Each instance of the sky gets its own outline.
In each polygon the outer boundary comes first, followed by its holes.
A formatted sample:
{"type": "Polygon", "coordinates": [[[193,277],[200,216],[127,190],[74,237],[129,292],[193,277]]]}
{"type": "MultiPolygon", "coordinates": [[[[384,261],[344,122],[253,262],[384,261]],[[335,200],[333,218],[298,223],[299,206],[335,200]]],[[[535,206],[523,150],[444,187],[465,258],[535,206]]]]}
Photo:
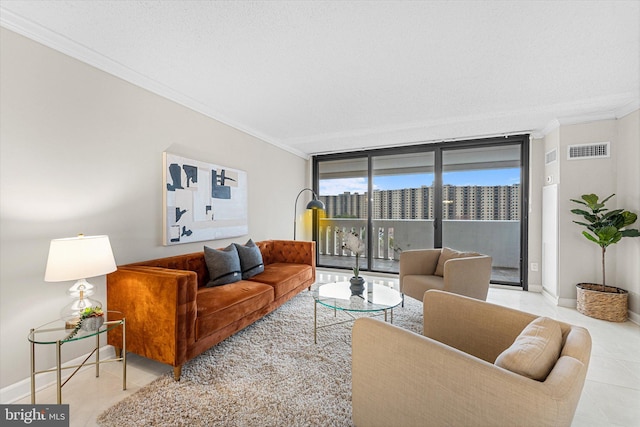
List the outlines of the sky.
{"type": "MultiPolygon", "coordinates": [[[[480,186],[509,185],[520,183],[520,168],[510,168],[508,169],[498,169],[475,171],[445,172],[443,176],[443,183],[458,186],[476,185],[480,186]]],[[[411,175],[398,175],[374,177],[374,190],[387,190],[407,188],[419,188],[423,185],[431,186],[434,174],[413,174],[411,175]]],[[[336,195],[346,192],[362,194],[367,191],[367,178],[350,178],[327,180],[320,180],[320,195],[336,195]]]]}

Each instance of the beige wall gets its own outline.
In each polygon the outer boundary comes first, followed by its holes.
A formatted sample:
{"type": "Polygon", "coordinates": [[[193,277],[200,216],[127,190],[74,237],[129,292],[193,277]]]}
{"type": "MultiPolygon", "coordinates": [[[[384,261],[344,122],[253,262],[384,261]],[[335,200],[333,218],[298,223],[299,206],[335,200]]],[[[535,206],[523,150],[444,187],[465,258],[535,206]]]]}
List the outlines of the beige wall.
{"type": "MultiPolygon", "coordinates": [[[[560,140],[559,159],[561,176],[558,191],[558,204],[559,214],[558,218],[559,242],[558,287],[560,301],[576,300],[575,284],[583,282],[600,282],[601,273],[600,252],[597,247],[582,236],[582,228],[571,221],[581,219],[569,211],[577,206],[569,200],[572,198],[577,199],[583,194],[594,193],[602,197],[615,193],[615,167],[619,143],[617,139],[615,119],[590,123],[566,126],[560,128],[560,140]],[[601,142],[611,141],[612,157],[599,159],[567,160],[567,145],[601,142]]],[[[614,273],[607,276],[612,283],[616,283],[614,273]]],[[[615,260],[611,256],[610,264],[613,268],[615,260]]],[[[612,199],[612,203],[617,204],[618,200],[612,199]]],[[[611,274],[616,269],[611,268],[611,274]]]]}
{"type": "MultiPolygon", "coordinates": [[[[308,161],[96,69],[2,28],[0,40],[0,92],[1,96],[0,175],[1,216],[0,221],[0,389],[29,377],[28,329],[56,318],[68,300],[65,292],[71,283],[47,283],[43,280],[50,239],[80,234],[109,234],[117,264],[201,250],[203,243],[165,247],[161,245],[162,179],[162,152],[166,150],[188,157],[244,170],[248,173],[249,236],[206,243],[219,248],[233,241],[243,242],[247,239],[293,238],[293,205],[297,192],[307,185],[308,161]]],[[[88,352],[88,343],[65,345],[63,357],[67,360],[88,352]]],[[[54,366],[54,348],[48,348],[38,356],[39,368],[54,366]]],[[[96,299],[106,302],[103,277],[92,280],[97,286],[96,299]]]]}
{"type": "MultiPolygon", "coordinates": [[[[576,293],[575,284],[582,282],[601,283],[601,256],[599,248],[581,235],[582,228],[571,221],[581,219],[569,211],[576,206],[570,199],[579,199],[582,194],[595,193],[602,198],[616,193],[608,204],[610,208],[625,208],[636,213],[640,212],[640,173],[638,167],[640,163],[640,112],[636,111],[620,119],[561,126],[545,137],[545,151],[558,147],[558,162],[545,168],[545,176],[553,176],[553,184],[558,184],[558,294],[560,305],[575,306],[576,293]],[[567,147],[571,145],[602,142],[611,142],[610,158],[599,159],[567,160],[567,147]]],[[[630,310],[635,321],[640,320],[640,262],[640,238],[627,238],[607,250],[607,283],[629,290],[631,294],[630,310]]],[[[636,222],[635,228],[640,227],[636,222]]]]}

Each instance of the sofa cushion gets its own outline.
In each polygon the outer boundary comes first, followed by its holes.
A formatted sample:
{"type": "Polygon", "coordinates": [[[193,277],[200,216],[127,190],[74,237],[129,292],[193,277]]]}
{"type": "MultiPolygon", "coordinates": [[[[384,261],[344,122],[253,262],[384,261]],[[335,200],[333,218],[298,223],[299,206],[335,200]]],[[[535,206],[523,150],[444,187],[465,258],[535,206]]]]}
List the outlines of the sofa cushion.
{"type": "Polygon", "coordinates": [[[552,319],[545,317],[539,317],[527,325],[522,331],[511,346],[501,353],[495,360],[495,365],[535,380],[544,381],[555,365],[560,355],[562,344],[562,332],[559,323],[552,319]]]}
{"type": "Polygon", "coordinates": [[[264,272],[250,278],[249,281],[255,281],[267,284],[273,287],[275,294],[275,300],[299,287],[304,283],[313,283],[313,268],[309,265],[305,264],[283,263],[274,263],[265,266],[264,272]]]}
{"type": "Polygon", "coordinates": [[[444,266],[445,262],[451,259],[478,256],[479,254],[475,252],[463,252],[455,250],[445,247],[443,247],[440,256],[439,256],[437,265],[435,270],[434,275],[440,276],[444,276],[444,266]]]}
{"type": "Polygon", "coordinates": [[[413,296],[418,299],[418,295],[420,296],[419,300],[422,301],[424,293],[427,290],[431,289],[444,290],[444,278],[439,276],[431,275],[405,275],[403,279],[403,294],[413,296]]]}
{"type": "Polygon", "coordinates": [[[236,247],[239,256],[242,274],[242,279],[248,279],[264,271],[264,265],[262,255],[260,249],[250,238],[245,245],[234,244],[236,247]]]}
{"type": "Polygon", "coordinates": [[[242,280],[231,284],[206,288],[199,288],[197,296],[197,313],[196,340],[201,339],[257,311],[265,311],[274,298],[274,292],[272,287],[261,283],[242,280]]]}
{"type": "Polygon", "coordinates": [[[232,244],[221,250],[204,247],[204,255],[206,264],[209,271],[210,281],[205,285],[208,287],[232,283],[241,280],[241,269],[239,256],[235,245],[232,244]]]}

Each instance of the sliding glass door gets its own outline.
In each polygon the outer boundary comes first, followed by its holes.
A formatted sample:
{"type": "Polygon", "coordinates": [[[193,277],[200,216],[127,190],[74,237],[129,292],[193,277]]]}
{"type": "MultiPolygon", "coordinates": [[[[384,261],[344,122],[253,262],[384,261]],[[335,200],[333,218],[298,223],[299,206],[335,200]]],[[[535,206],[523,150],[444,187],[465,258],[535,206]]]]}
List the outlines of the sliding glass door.
{"type": "MultiPolygon", "coordinates": [[[[353,254],[341,248],[342,242],[338,235],[338,231],[347,232],[353,231],[358,234],[368,246],[368,230],[369,206],[367,198],[369,192],[368,157],[352,158],[330,160],[319,163],[316,170],[318,178],[319,197],[325,204],[325,213],[318,223],[318,235],[317,246],[319,258],[318,265],[340,268],[352,268],[354,264],[353,254]]],[[[369,257],[364,256],[359,259],[360,269],[365,270],[369,269],[369,257]]]]}
{"type": "Polygon", "coordinates": [[[336,236],[337,231],[355,231],[366,242],[366,254],[361,261],[361,270],[396,273],[399,269],[399,258],[401,251],[445,246],[460,250],[481,252],[493,256],[492,282],[526,287],[522,265],[526,265],[526,228],[527,197],[528,135],[512,137],[425,145],[314,157],[314,176],[320,197],[327,206],[326,214],[318,222],[318,266],[344,268],[353,266],[352,254],[343,251],[336,236]]]}
{"type": "Polygon", "coordinates": [[[372,227],[373,247],[371,248],[372,268],[377,271],[397,272],[399,256],[402,251],[414,248],[433,248],[434,234],[433,222],[434,216],[433,202],[434,152],[414,153],[372,156],[372,227]]]}
{"type": "Polygon", "coordinates": [[[520,269],[522,185],[521,174],[522,166],[520,145],[499,145],[499,146],[447,149],[442,149],[442,246],[491,255],[493,259],[492,282],[497,283],[519,283],[521,274],[520,269]]]}

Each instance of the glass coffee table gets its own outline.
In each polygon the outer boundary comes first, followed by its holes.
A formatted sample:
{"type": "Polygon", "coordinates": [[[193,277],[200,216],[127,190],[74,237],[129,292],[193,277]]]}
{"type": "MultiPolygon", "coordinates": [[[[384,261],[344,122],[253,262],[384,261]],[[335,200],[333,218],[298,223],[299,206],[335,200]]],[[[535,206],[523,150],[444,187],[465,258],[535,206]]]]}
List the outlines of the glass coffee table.
{"type": "Polygon", "coordinates": [[[351,321],[357,318],[350,313],[384,312],[384,321],[387,321],[387,311],[390,315],[390,322],[393,323],[393,309],[402,303],[402,295],[396,290],[384,285],[374,283],[370,281],[365,282],[365,288],[361,295],[352,295],[350,288],[350,281],[332,283],[322,284],[313,289],[312,292],[314,299],[314,343],[317,343],[317,329],[340,324],[351,321]],[[342,311],[349,315],[351,319],[344,321],[321,326],[317,326],[317,310],[318,304],[334,310],[334,316],[337,316],[337,311],[342,311]]]}

